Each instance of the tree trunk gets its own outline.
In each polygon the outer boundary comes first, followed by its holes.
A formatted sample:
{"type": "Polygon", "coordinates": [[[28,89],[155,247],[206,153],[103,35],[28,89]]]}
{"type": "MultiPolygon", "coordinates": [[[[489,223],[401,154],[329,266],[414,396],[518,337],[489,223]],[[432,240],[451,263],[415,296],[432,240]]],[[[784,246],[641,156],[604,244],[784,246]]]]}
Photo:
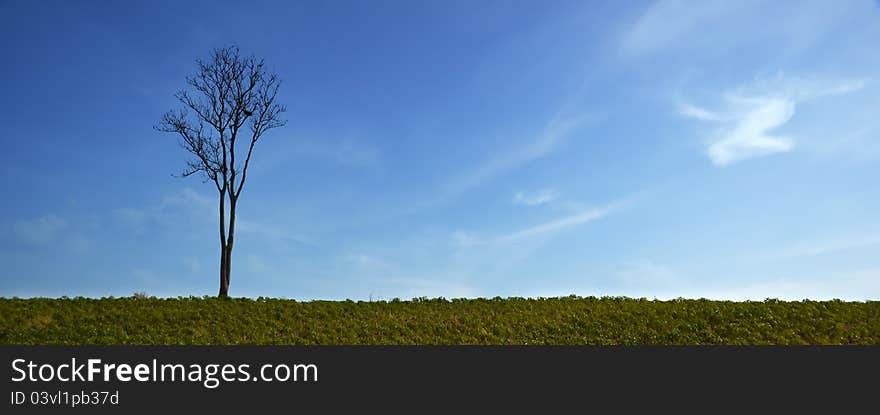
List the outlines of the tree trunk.
{"type": "Polygon", "coordinates": [[[220,276],[220,287],[218,297],[228,297],[228,290],[229,286],[228,281],[228,265],[226,262],[227,257],[226,254],[227,249],[225,247],[221,247],[221,253],[220,276]]]}
{"type": "Polygon", "coordinates": [[[226,265],[225,284],[227,291],[230,284],[231,268],[232,253],[234,241],[235,220],[237,200],[230,192],[230,204],[228,238],[227,237],[226,246],[225,259],[226,265]]]}
{"type": "Polygon", "coordinates": [[[228,252],[226,239],[225,224],[225,199],[226,195],[225,191],[221,191],[220,194],[219,213],[220,225],[220,238],[221,246],[220,265],[219,276],[220,280],[218,297],[224,298],[228,296],[229,281],[228,278],[228,252]]]}
{"type": "Polygon", "coordinates": [[[232,258],[231,251],[232,251],[231,246],[227,245],[225,254],[226,268],[225,266],[224,282],[227,292],[230,284],[231,266],[231,256],[232,258]]]}

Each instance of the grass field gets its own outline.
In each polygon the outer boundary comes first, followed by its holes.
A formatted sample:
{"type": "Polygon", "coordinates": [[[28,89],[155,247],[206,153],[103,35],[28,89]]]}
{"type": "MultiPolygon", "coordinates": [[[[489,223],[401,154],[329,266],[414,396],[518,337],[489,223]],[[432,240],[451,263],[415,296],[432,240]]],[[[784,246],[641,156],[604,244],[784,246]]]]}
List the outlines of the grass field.
{"type": "Polygon", "coordinates": [[[420,299],[384,302],[322,301],[298,302],[293,300],[190,298],[164,299],[138,297],[91,299],[0,299],[0,344],[320,344],[329,345],[372,344],[582,345],[667,344],[880,344],[880,302],[807,301],[791,302],[768,300],[761,302],[741,302],[698,300],[655,301],[617,297],[572,297],[540,299],[420,299]]]}

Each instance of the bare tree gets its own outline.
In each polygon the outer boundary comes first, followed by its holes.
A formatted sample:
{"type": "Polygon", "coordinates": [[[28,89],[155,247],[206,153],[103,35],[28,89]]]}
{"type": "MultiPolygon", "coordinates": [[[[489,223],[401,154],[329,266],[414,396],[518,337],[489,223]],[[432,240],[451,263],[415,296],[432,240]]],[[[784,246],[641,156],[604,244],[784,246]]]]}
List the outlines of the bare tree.
{"type": "Polygon", "coordinates": [[[197,60],[198,72],[185,80],[194,91],[182,90],[174,95],[184,106],[182,110],[166,112],[156,129],[163,132],[177,133],[181,147],[193,155],[180,176],[187,177],[196,174],[204,176],[206,182],[212,182],[219,194],[220,272],[219,297],[227,297],[229,288],[234,237],[236,209],[247,175],[255,144],[269,130],[287,124],[279,117],[286,107],[275,102],[280,82],[276,73],[267,73],[262,59],[240,56],[238,47],[214,49],[209,61],[197,60]],[[242,160],[241,152],[246,148],[246,152],[242,160]],[[193,117],[188,117],[191,110],[193,117]]]}

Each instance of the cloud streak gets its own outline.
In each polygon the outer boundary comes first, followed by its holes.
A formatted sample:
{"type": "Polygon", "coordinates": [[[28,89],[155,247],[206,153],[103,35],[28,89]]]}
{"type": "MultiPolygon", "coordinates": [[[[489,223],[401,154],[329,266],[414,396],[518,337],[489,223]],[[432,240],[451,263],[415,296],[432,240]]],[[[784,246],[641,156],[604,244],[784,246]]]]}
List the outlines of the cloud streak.
{"type": "Polygon", "coordinates": [[[780,258],[784,259],[831,254],[849,250],[862,248],[874,245],[880,244],[880,235],[862,235],[845,238],[827,238],[817,243],[800,243],[781,253],[774,256],[774,258],[780,258]]]}
{"type": "Polygon", "coordinates": [[[640,13],[624,28],[617,44],[619,54],[625,58],[647,57],[655,54],[693,51],[689,59],[720,56],[735,48],[751,47],[752,49],[771,46],[777,56],[803,51],[854,17],[876,13],[876,5],[867,0],[801,1],[796,9],[785,3],[766,0],[745,0],[734,2],[723,0],[686,1],[680,0],[660,0],[654,2],[640,13]]]}
{"type": "Polygon", "coordinates": [[[785,99],[761,98],[755,98],[741,101],[749,107],[739,117],[732,126],[722,129],[720,137],[708,147],[707,154],[714,164],[718,166],[724,166],[748,159],[791,151],[794,147],[794,140],[788,136],[771,135],[770,131],[788,122],[793,116],[795,112],[795,102],[785,99]]]}
{"type": "Polygon", "coordinates": [[[556,150],[571,134],[592,118],[589,114],[569,117],[555,117],[549,121],[535,138],[509,150],[501,152],[461,177],[453,184],[451,194],[457,194],[480,186],[490,181],[499,175],[533,161],[546,157],[556,150]]]}
{"type": "Polygon", "coordinates": [[[657,52],[677,43],[683,38],[688,38],[692,32],[702,27],[702,23],[716,21],[725,15],[729,15],[732,9],[738,6],[728,1],[712,1],[684,2],[676,0],[670,1],[659,1],[655,3],[639,16],[622,38],[620,46],[622,53],[626,56],[642,55],[657,52]]]}
{"type": "Polygon", "coordinates": [[[773,132],[788,123],[794,117],[798,103],[833,95],[842,95],[856,92],[864,88],[869,82],[864,79],[825,80],[812,78],[789,77],[780,73],[774,78],[758,80],[752,84],[734,91],[722,94],[724,106],[719,110],[713,110],[696,106],[679,99],[676,105],[677,113],[681,116],[689,119],[716,124],[718,126],[711,135],[705,153],[716,166],[722,167],[750,159],[792,151],[796,145],[795,138],[773,132]]]}
{"type": "Polygon", "coordinates": [[[500,237],[495,240],[498,242],[505,243],[517,241],[547,234],[557,231],[591,222],[604,217],[611,213],[614,208],[608,207],[589,209],[572,215],[519,230],[500,237]]]}
{"type": "Polygon", "coordinates": [[[551,234],[601,219],[615,212],[621,207],[623,203],[614,203],[606,206],[583,209],[573,214],[517,230],[488,239],[482,239],[468,232],[459,230],[453,233],[453,239],[460,247],[468,247],[486,245],[498,245],[519,242],[551,234]]]}
{"type": "Polygon", "coordinates": [[[536,193],[530,194],[523,192],[517,192],[514,196],[513,201],[515,205],[532,206],[536,206],[546,204],[554,201],[557,197],[557,192],[553,189],[545,189],[536,193]]]}
{"type": "Polygon", "coordinates": [[[720,115],[707,109],[688,104],[683,102],[678,102],[678,114],[686,118],[704,121],[715,121],[717,122],[724,121],[724,118],[720,115]]]}
{"type": "Polygon", "coordinates": [[[190,222],[194,219],[214,221],[219,219],[219,212],[216,200],[202,194],[191,188],[184,188],[174,193],[163,197],[158,204],[141,208],[124,207],[115,209],[112,213],[117,222],[130,229],[137,234],[143,234],[157,226],[174,228],[183,223],[190,222]]]}
{"type": "Polygon", "coordinates": [[[30,245],[45,245],[54,241],[62,231],[68,228],[68,222],[64,219],[58,216],[50,214],[45,216],[29,220],[20,220],[15,222],[13,226],[16,234],[22,241],[30,245]]]}
{"type": "Polygon", "coordinates": [[[361,140],[355,140],[347,138],[336,141],[296,140],[292,146],[293,153],[301,156],[325,159],[344,166],[363,167],[373,166],[379,163],[381,156],[380,150],[368,142],[361,140]]]}

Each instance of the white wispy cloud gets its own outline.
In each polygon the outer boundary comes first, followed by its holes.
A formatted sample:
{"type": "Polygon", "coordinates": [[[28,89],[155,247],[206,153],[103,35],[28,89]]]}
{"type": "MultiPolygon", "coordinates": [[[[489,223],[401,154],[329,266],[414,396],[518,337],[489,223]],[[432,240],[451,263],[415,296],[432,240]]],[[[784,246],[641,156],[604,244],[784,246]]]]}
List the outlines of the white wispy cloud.
{"type": "Polygon", "coordinates": [[[753,82],[743,85],[727,94],[735,101],[738,96],[745,96],[767,94],[786,97],[794,101],[799,102],[835,95],[844,95],[862,90],[871,83],[871,79],[865,78],[823,77],[794,75],[779,70],[776,73],[768,76],[757,77],[753,82]]]}
{"type": "Polygon", "coordinates": [[[359,273],[366,272],[368,273],[373,272],[387,270],[393,267],[391,263],[376,256],[361,252],[356,253],[350,253],[343,256],[343,262],[350,266],[354,271],[359,273]]]}
{"type": "Polygon", "coordinates": [[[461,230],[454,232],[452,237],[459,247],[468,247],[486,245],[499,245],[536,238],[581,225],[603,218],[619,209],[624,203],[619,202],[600,207],[583,209],[573,214],[527,227],[504,234],[490,238],[482,238],[461,230]]]}
{"type": "Polygon", "coordinates": [[[497,242],[511,242],[529,238],[546,234],[587,223],[605,217],[614,209],[610,207],[602,207],[583,211],[576,214],[522,229],[497,238],[497,242]]]}
{"type": "Polygon", "coordinates": [[[794,137],[772,132],[788,123],[794,117],[797,105],[802,102],[827,96],[849,94],[860,90],[868,84],[867,79],[839,79],[825,80],[816,78],[791,77],[779,72],[775,77],[761,78],[750,84],[722,94],[723,103],[721,109],[713,110],[690,104],[678,98],[676,104],[677,114],[687,118],[717,124],[718,128],[710,135],[706,154],[716,166],[724,166],[754,158],[792,151],[796,145],[794,137]]]}
{"type": "Polygon", "coordinates": [[[217,221],[219,217],[218,200],[198,192],[191,188],[185,188],[161,198],[158,203],[148,206],[136,208],[130,207],[117,208],[112,211],[113,218],[120,224],[138,234],[143,234],[157,226],[170,227],[178,226],[179,224],[192,221],[192,219],[217,221]]]}
{"type": "Polygon", "coordinates": [[[682,102],[677,102],[678,107],[677,112],[682,116],[688,118],[705,121],[724,121],[724,119],[721,115],[707,109],[682,102]]]}
{"type": "Polygon", "coordinates": [[[380,165],[382,160],[382,153],[379,147],[364,139],[356,139],[351,137],[332,139],[320,139],[307,137],[295,137],[286,142],[278,144],[269,151],[261,153],[259,162],[254,164],[254,168],[260,171],[270,171],[288,166],[292,163],[296,163],[298,159],[310,159],[337,166],[359,168],[368,168],[380,165]]]}
{"type": "Polygon", "coordinates": [[[880,122],[878,125],[864,126],[835,136],[833,140],[827,139],[825,134],[819,131],[815,131],[815,138],[806,142],[804,148],[816,156],[837,158],[844,157],[857,162],[875,162],[880,159],[880,122]]]}
{"type": "Polygon", "coordinates": [[[715,165],[724,166],[747,159],[785,152],[792,150],[794,146],[794,140],[789,137],[769,134],[770,131],[788,122],[795,113],[795,102],[785,99],[763,98],[752,98],[747,100],[742,100],[749,108],[742,113],[732,126],[722,129],[719,138],[708,146],[707,154],[715,165]]]}
{"type": "Polygon", "coordinates": [[[804,242],[800,242],[780,252],[769,256],[773,259],[779,259],[796,258],[829,254],[876,245],[880,245],[880,235],[875,234],[873,235],[857,235],[846,237],[830,237],[820,241],[804,242]]]}
{"type": "Polygon", "coordinates": [[[833,2],[818,0],[807,0],[798,2],[798,7],[794,8],[784,2],[768,0],[745,0],[733,2],[724,0],[687,1],[683,0],[659,0],[652,3],[639,13],[624,27],[618,40],[618,50],[621,56],[629,58],[640,57],[677,50],[699,51],[700,57],[727,54],[732,48],[740,46],[771,47],[779,54],[792,53],[805,50],[842,24],[851,23],[852,18],[876,13],[876,4],[869,0],[840,0],[833,2]]]}
{"type": "Polygon", "coordinates": [[[275,223],[246,219],[236,219],[236,232],[240,234],[251,234],[265,240],[274,241],[281,241],[292,242],[300,244],[314,244],[312,238],[297,232],[292,231],[288,226],[275,223]]]}
{"type": "Polygon", "coordinates": [[[348,138],[334,141],[298,140],[294,143],[294,149],[295,153],[306,156],[318,157],[330,160],[341,165],[365,167],[379,163],[381,154],[378,148],[363,140],[356,140],[348,138]]]}
{"type": "Polygon", "coordinates": [[[456,246],[463,248],[481,246],[493,246],[502,247],[506,244],[530,240],[537,240],[538,245],[542,244],[543,237],[601,219],[630,207],[644,197],[645,192],[638,192],[631,195],[600,205],[569,204],[573,212],[567,215],[498,235],[492,236],[483,236],[476,233],[458,229],[452,235],[452,239],[456,246]]]}
{"type": "Polygon", "coordinates": [[[655,2],[640,15],[622,35],[620,48],[625,55],[634,55],[655,52],[677,43],[683,38],[688,38],[692,31],[706,27],[701,23],[716,21],[736,8],[736,4],[726,1],[714,1],[710,0],[693,2],[687,2],[676,0],[655,2]]]}
{"type": "Polygon", "coordinates": [[[460,230],[456,230],[452,235],[454,242],[459,246],[463,247],[467,247],[484,244],[486,242],[468,232],[460,230]]]}
{"type": "Polygon", "coordinates": [[[53,214],[48,215],[32,219],[16,221],[13,225],[14,233],[24,242],[31,245],[44,245],[53,242],[69,225],[65,219],[53,214]]]}
{"type": "Polygon", "coordinates": [[[536,137],[506,151],[501,151],[496,155],[465,174],[454,181],[448,194],[456,194],[480,186],[501,174],[533,161],[546,157],[556,150],[569,136],[595,116],[582,114],[577,116],[565,117],[557,116],[550,120],[536,137]]]}
{"type": "Polygon", "coordinates": [[[212,191],[212,196],[205,195],[191,188],[187,187],[177,192],[162,198],[159,209],[163,209],[179,207],[188,207],[196,209],[200,213],[209,209],[216,210],[217,197],[212,191]]]}
{"type": "Polygon", "coordinates": [[[546,204],[551,202],[557,198],[558,195],[555,189],[544,189],[534,193],[518,192],[514,195],[513,202],[518,205],[535,206],[546,204]]]}
{"type": "MultiPolygon", "coordinates": [[[[215,232],[219,223],[219,201],[215,192],[209,196],[190,188],[185,188],[161,198],[157,204],[138,208],[126,207],[113,210],[112,214],[117,223],[137,234],[143,234],[160,229],[177,229],[184,225],[198,224],[198,228],[204,230],[206,236],[209,232],[215,232]]],[[[255,236],[259,239],[269,241],[273,243],[290,242],[301,244],[313,244],[312,239],[302,234],[293,231],[285,224],[252,218],[238,211],[235,226],[236,236],[255,236]]]]}

